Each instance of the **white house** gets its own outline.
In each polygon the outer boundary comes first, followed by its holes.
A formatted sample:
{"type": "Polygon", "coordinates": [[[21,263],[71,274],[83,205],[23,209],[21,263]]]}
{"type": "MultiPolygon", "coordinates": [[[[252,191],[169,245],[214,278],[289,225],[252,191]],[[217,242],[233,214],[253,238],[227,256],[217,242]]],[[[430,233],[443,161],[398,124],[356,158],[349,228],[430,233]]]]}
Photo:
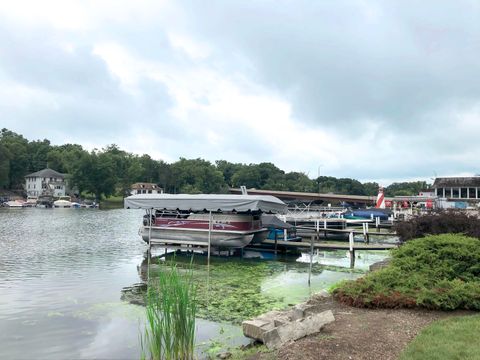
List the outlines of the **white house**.
{"type": "Polygon", "coordinates": [[[151,183],[136,183],[131,185],[131,189],[130,191],[132,195],[141,194],[156,194],[163,193],[163,189],[158,186],[157,184],[151,183]]]}
{"type": "Polygon", "coordinates": [[[47,168],[25,176],[26,181],[25,185],[25,189],[27,193],[27,196],[31,196],[50,195],[56,197],[65,196],[66,191],[66,187],[65,174],[60,173],[51,169],[47,168]]]}

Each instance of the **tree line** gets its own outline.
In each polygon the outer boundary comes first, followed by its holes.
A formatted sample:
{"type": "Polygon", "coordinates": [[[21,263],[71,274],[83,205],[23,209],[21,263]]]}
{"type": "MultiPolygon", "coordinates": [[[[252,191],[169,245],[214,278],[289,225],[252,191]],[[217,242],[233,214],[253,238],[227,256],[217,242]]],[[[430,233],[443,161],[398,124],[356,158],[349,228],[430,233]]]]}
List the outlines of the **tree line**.
{"type": "MultiPolygon", "coordinates": [[[[149,182],[158,184],[168,193],[227,193],[229,187],[237,187],[244,185],[248,188],[303,192],[315,192],[360,195],[377,195],[379,185],[375,182],[362,183],[354,179],[322,176],[312,179],[302,172],[286,172],[271,163],[246,164],[229,162],[225,160],[218,160],[214,163],[200,158],[194,159],[181,158],[177,161],[170,164],[162,160],[152,159],[148,154],[138,155],[127,152],[112,144],[100,150],[87,151],[77,144],[52,145],[48,139],[30,141],[19,134],[4,128],[0,134],[0,189],[11,190],[22,190],[25,183],[25,175],[41,170],[47,167],[68,175],[69,182],[81,193],[91,193],[98,199],[114,195],[127,195],[131,184],[138,182],[149,182]]],[[[386,196],[402,195],[416,195],[419,191],[428,187],[427,182],[415,182],[395,183],[386,188],[386,196]]]]}

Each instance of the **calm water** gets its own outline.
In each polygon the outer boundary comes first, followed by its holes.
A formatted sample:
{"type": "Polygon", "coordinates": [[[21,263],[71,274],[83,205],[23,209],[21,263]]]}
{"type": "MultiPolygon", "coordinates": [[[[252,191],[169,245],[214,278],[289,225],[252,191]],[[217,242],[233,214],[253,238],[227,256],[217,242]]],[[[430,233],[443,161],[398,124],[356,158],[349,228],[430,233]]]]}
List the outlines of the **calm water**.
{"type": "MultiPolygon", "coordinates": [[[[121,300],[122,290],[140,282],[141,278],[137,267],[143,262],[146,247],[137,234],[142,215],[141,211],[120,209],[104,211],[92,209],[26,209],[12,210],[0,209],[0,359],[21,358],[54,359],[77,358],[138,358],[140,354],[138,340],[140,324],[143,318],[143,308],[121,300]]],[[[313,291],[328,287],[341,279],[359,277],[357,273],[326,270],[312,276],[312,287],[307,287],[304,263],[310,260],[305,255],[293,262],[295,266],[283,264],[281,270],[261,279],[259,289],[270,297],[278,296],[286,304],[303,300],[313,291]]],[[[233,337],[233,343],[244,343],[239,327],[206,320],[199,320],[197,342],[202,343],[224,336],[233,337]]],[[[346,252],[321,252],[314,255],[314,260],[326,265],[347,266],[349,262],[346,252]]],[[[385,256],[380,253],[358,253],[357,266],[362,269],[385,256]]]]}

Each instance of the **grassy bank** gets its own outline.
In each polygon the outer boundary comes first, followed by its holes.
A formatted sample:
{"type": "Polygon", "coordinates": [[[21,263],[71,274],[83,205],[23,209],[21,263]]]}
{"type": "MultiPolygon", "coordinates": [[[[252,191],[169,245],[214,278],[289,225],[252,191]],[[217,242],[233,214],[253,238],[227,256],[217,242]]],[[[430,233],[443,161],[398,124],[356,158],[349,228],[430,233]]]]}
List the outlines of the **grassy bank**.
{"type": "Polygon", "coordinates": [[[480,315],[475,316],[457,317],[439,321],[432,324],[423,330],[408,346],[401,355],[400,360],[435,360],[446,359],[471,360],[480,358],[480,344],[478,341],[478,329],[480,329],[480,315]]]}
{"type": "Polygon", "coordinates": [[[334,292],[334,296],[340,301],[346,304],[361,307],[380,307],[387,308],[410,307],[421,307],[444,310],[465,309],[480,310],[480,243],[478,239],[456,234],[443,234],[409,241],[398,249],[392,251],[392,260],[389,266],[381,270],[368,274],[364,277],[355,281],[343,282],[334,292]]]}
{"type": "Polygon", "coordinates": [[[99,205],[101,209],[110,209],[123,208],[124,202],[124,198],[121,196],[112,196],[107,198],[100,201],[99,205]]]}

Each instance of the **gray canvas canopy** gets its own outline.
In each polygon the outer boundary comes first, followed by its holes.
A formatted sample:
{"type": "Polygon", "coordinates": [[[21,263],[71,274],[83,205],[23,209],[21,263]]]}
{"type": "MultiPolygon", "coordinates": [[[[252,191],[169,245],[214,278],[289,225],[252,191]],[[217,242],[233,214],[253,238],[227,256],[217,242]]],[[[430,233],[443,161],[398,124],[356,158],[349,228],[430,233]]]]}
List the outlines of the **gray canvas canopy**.
{"type": "Polygon", "coordinates": [[[287,206],[284,202],[273,196],[265,195],[234,195],[228,194],[224,195],[216,194],[200,194],[196,195],[180,194],[139,194],[130,196],[124,199],[124,208],[129,209],[153,209],[180,210],[203,211],[235,211],[239,212],[254,211],[281,213],[285,212],[287,206]]]}
{"type": "Polygon", "coordinates": [[[262,214],[261,218],[262,220],[262,225],[265,227],[280,229],[289,229],[294,228],[294,226],[281,220],[274,215],[268,214],[262,214]]]}

